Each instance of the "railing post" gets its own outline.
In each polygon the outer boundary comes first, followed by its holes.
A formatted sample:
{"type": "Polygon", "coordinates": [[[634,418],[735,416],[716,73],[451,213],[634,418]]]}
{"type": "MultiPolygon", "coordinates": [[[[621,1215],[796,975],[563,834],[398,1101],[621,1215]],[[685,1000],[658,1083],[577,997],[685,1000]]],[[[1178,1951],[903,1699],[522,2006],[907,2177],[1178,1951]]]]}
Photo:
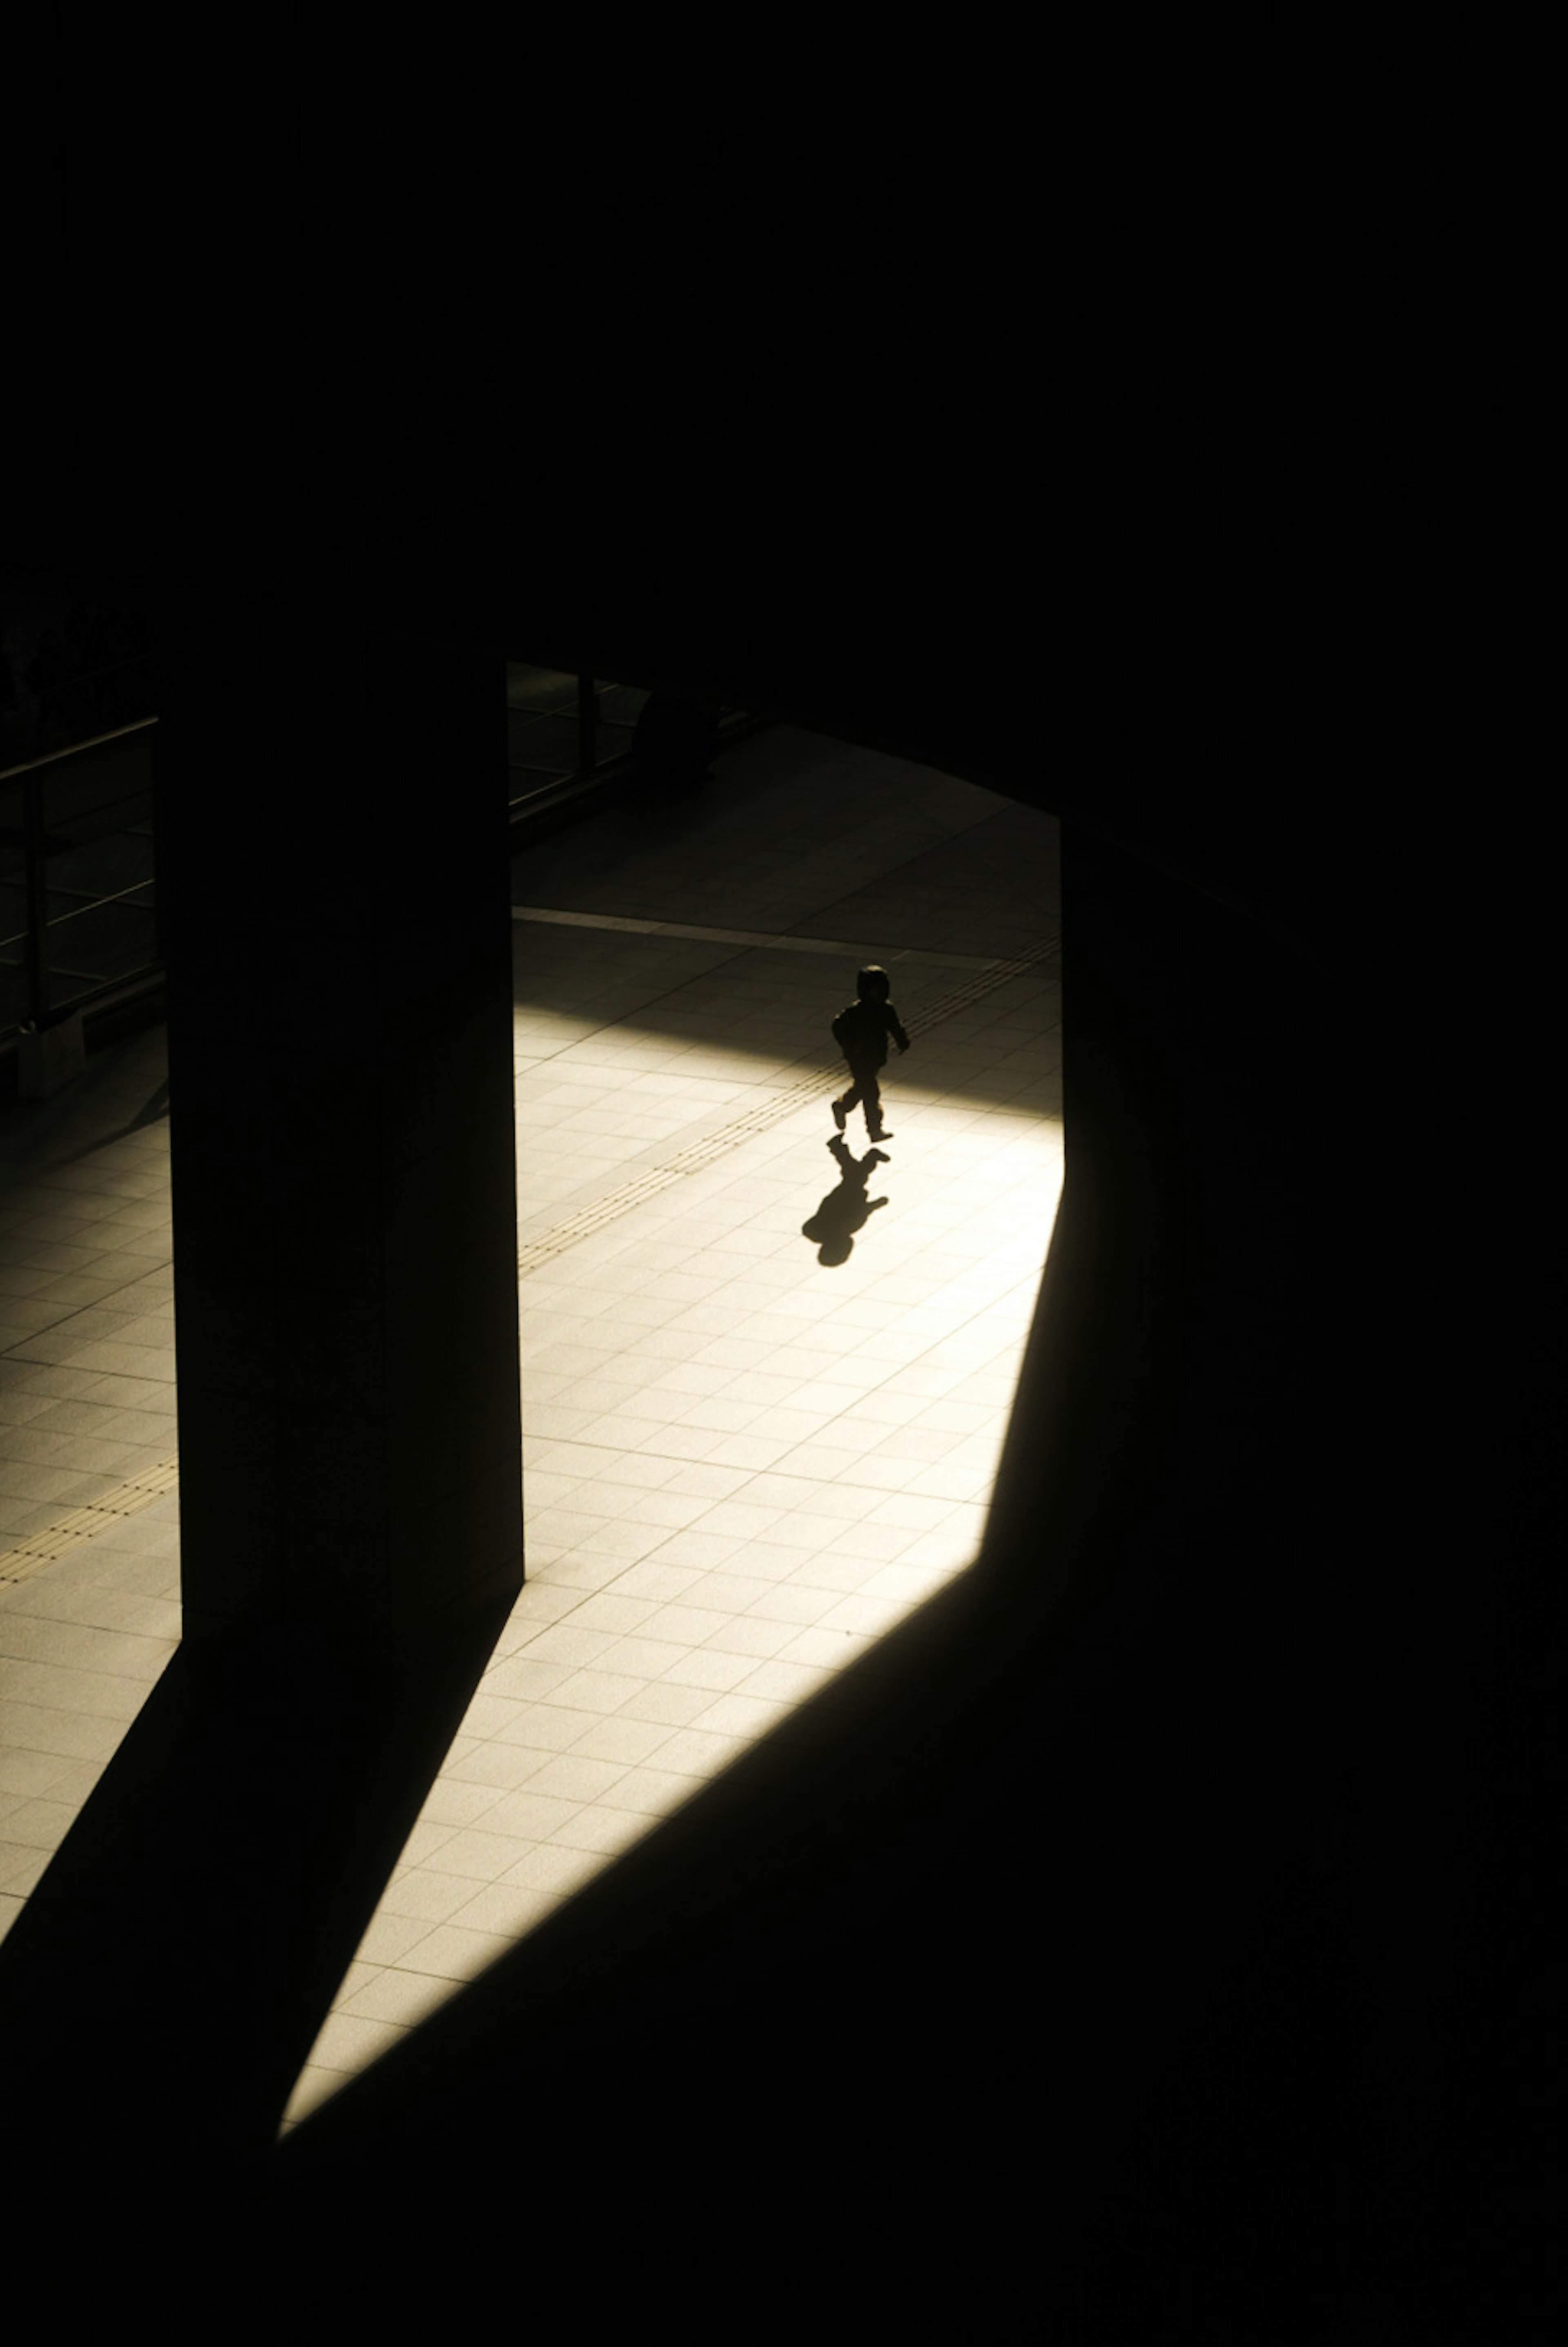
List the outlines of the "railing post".
{"type": "Polygon", "coordinates": [[[159,729],[155,720],[149,745],[149,794],[151,815],[152,841],[154,953],[157,964],[165,965],[167,960],[165,947],[164,891],[159,884],[159,729]]]}
{"type": "Polygon", "coordinates": [[[26,956],[27,965],[28,1020],[40,1025],[48,1009],[48,989],[46,939],[47,902],[41,773],[35,770],[25,778],[26,879],[28,925],[26,956]]]}

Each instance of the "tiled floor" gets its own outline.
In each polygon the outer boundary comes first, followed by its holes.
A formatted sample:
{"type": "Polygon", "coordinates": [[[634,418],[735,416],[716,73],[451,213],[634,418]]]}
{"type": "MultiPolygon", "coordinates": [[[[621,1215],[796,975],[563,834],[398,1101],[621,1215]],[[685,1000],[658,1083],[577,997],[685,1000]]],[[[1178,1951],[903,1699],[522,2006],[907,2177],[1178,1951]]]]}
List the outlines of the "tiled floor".
{"type": "MultiPolygon", "coordinates": [[[[780,728],[728,753],[708,798],[648,815],[624,805],[520,858],[515,869],[516,1047],[527,1583],[290,2105],[292,2125],[975,1554],[1061,1183],[1060,1045],[1054,824],[953,780],[780,728]],[[866,1169],[864,1134],[830,1154],[831,1020],[864,958],[886,963],[914,1048],[886,1071],[887,1155],[866,1169]]],[[[19,1908],[179,1637],[177,1493],[159,1487],[174,1455],[173,1356],[161,1032],[151,1032],[98,1059],[67,1095],[7,1112],[0,1297],[0,1917],[19,1908]]]]}
{"type": "Polygon", "coordinates": [[[172,1283],[166,1122],[159,1112],[165,1068],[163,1035],[150,1031],[94,1060],[71,1091],[46,1103],[17,1103],[0,1126],[0,1929],[9,1925],[172,1653],[179,1634],[178,1501],[167,1471],[176,1455],[172,1283]]]}

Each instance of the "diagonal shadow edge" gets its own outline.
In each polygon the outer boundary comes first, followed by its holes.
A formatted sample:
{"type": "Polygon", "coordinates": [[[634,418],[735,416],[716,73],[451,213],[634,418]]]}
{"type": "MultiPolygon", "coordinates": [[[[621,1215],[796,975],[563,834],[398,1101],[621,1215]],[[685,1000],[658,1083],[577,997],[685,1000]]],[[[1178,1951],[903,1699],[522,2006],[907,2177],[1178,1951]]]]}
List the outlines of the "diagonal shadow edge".
{"type": "Polygon", "coordinates": [[[62,1165],[75,1165],[115,1143],[163,1120],[169,1115],[169,1082],[166,1075],[155,1088],[139,1111],[120,1127],[79,1147],[60,1161],[62,1165]]]}
{"type": "MultiPolygon", "coordinates": [[[[477,2095],[502,2106],[539,2065],[564,2078],[575,2046],[589,2069],[603,2024],[637,2030],[681,1982],[733,1951],[779,1937],[810,1904],[854,1891],[893,1847],[913,1842],[939,1813],[960,1809],[975,1782],[1009,1765],[1002,1755],[1040,1735],[1040,1709],[1118,1573],[1121,1522],[1140,1506],[1139,1478],[1126,1472],[1135,1429],[1087,1430],[1100,1395],[1081,1314],[1098,1286],[1099,1343],[1114,1348],[1126,1335],[1105,1289],[1091,1217],[1071,1215],[1064,1192],[1045,1266],[980,1553],[965,1573],[923,1603],[688,1800],[596,1874],[559,1910],[299,2122],[276,2148],[276,2186],[292,2198],[377,2157],[428,2131],[449,2173],[466,2158],[457,2111],[477,2095]],[[1038,1439],[1046,1394],[1061,1406],[1052,1440],[1038,1439]],[[1064,1447],[1078,1454],[1074,1478],[1057,1472],[1064,1447]]],[[[1134,1315],[1151,1309],[1150,1289],[1131,1276],[1120,1285],[1134,1315]]],[[[1064,1777],[1059,1785],[1065,1823],[1072,1797],[1064,1777]]]]}
{"type": "Polygon", "coordinates": [[[183,1644],[171,1658],[0,1948],[0,2059],[9,2113],[44,2161],[121,2157],[129,2164],[200,2146],[205,2155],[244,2154],[271,2145],[292,2087],[497,1643],[514,1601],[509,1593],[455,1625],[395,1648],[311,1643],[277,1635],[231,1645],[183,1644]]]}
{"type": "MultiPolygon", "coordinates": [[[[178,1654],[0,1953],[1,2045],[18,2124],[62,2161],[118,2147],[127,2161],[249,2175],[257,2213],[273,2191],[310,2193],[321,2172],[406,2157],[410,2128],[459,2170],[465,2147],[436,2115],[618,2011],[646,2010],[664,1981],[734,1946],[751,1928],[865,1880],[884,1820],[906,1841],[926,1805],[948,1808],[1008,1737],[1030,1733],[1039,1699],[1108,1581],[1132,1485],[1112,1495],[1132,1429],[1112,1440],[1089,1479],[1108,1505],[1083,1510],[1083,1460],[1060,1480],[1055,1468],[1085,1434],[1075,1396],[1102,1399],[1091,1356],[1127,1340],[1071,1183],[1062,1192],[979,1561],[672,1818],[664,1821],[508,1955],[278,2143],[282,2110],[509,1612],[509,1599],[443,1649],[364,1657],[316,1649],[178,1654]],[[1042,1444],[1037,1432],[1050,1404],[1065,1404],[1065,1419],[1042,1444]],[[1059,1481],[1073,1489],[1071,1522],[1052,1501],[1059,1481]],[[998,1676],[998,1611],[1010,1619],[998,1676]],[[272,2022],[247,2039],[241,2015],[272,2022]]],[[[1125,1260],[1113,1286],[1144,1310],[1150,1288],[1125,1260]]]]}
{"type": "MultiPolygon", "coordinates": [[[[1173,1202],[1148,1153],[1083,1153],[1065,1180],[978,1562],[312,2116],[251,2171],[242,2239],[258,2260],[287,2242],[285,2304],[307,2288],[352,2312],[377,2270],[395,2271],[398,2303],[454,2318],[489,2310],[501,2263],[641,2308],[651,2291],[723,2308],[755,2280],[815,2319],[854,2260],[871,2311],[891,2281],[941,2259],[951,2211],[989,2209],[1009,2255],[1095,2291],[1126,2266],[1132,2213],[1167,2244],[1200,2225],[1217,2174],[1268,2265],[1290,2223],[1271,2197],[1271,2164],[1245,2158],[1252,2083],[1275,2040],[1274,1992],[1235,2003],[1235,1968],[1270,1970],[1296,1926],[1297,1891],[1276,1894],[1235,1858],[1278,1831],[1270,1741],[1291,1711],[1296,1570],[1313,1512],[1282,1525],[1256,1505],[1294,1447],[1268,1389],[1245,1398],[1194,1491],[1175,1471],[1203,1403],[1187,1340],[1204,1272],[1172,1245],[1173,1202]],[[1257,1456],[1233,1492],[1234,1463],[1257,1456]]],[[[985,2280],[960,2250],[963,2291],[985,2280]]]]}
{"type": "MultiPolygon", "coordinates": [[[[269,1923],[245,1886],[268,1870],[259,1853],[282,1848],[289,1815],[302,1816],[317,1795],[313,1771],[324,1766],[328,1789],[307,1846],[320,1850],[317,1880],[290,1853],[306,1951],[297,1976],[284,1963],[261,1998],[281,2033],[270,2061],[260,2041],[247,2041],[229,2114],[215,2123],[224,2140],[272,2143],[282,2111],[504,1626],[505,1608],[476,1646],[471,1679],[439,1736],[423,1721],[427,1700],[443,1718],[445,1663],[427,1687],[412,1684],[405,1659],[297,1654],[282,1638],[251,1653],[206,1654],[188,1642],[172,1657],[0,1949],[0,2060],[17,2044],[8,2065],[14,2108],[34,2110],[46,2135],[63,2104],[56,2060],[29,2086],[29,2052],[46,2011],[72,2014],[68,2034],[106,2127],[138,2136],[156,2109],[165,2130],[200,2133],[212,2074],[202,2070],[202,1994],[190,1975],[191,1946],[208,1922],[237,1937],[240,1920],[281,1958],[281,1917],[269,1923]],[[354,1781],[334,1720],[357,1719],[362,1773],[384,1728],[380,1671],[397,1687],[411,1741],[389,1759],[388,1811],[351,1831],[339,1809],[366,1796],[354,1781]],[[268,1744],[268,1722],[291,1717],[298,1748],[278,1756],[264,1795],[253,1799],[245,1754],[268,1744]],[[216,1855],[205,1883],[179,1863],[182,1837],[216,1855]],[[118,1918],[120,1942],[107,1963],[100,1952],[103,1916],[118,1918]],[[189,2008],[177,2011],[173,1983],[184,1982],[189,2008]],[[196,2077],[177,2088],[171,2081],[192,2063],[196,2077]],[[244,1719],[254,1732],[251,1747],[237,1739],[244,1719]]],[[[1054,936],[1031,951],[989,969],[963,992],[989,992],[1059,949],[1054,936]]],[[[233,2023],[214,2019],[208,2033],[214,2057],[228,2062],[233,2023]]],[[[168,1112],[165,1079],[127,1131],[168,1112]]],[[[244,2011],[249,1996],[230,1976],[226,2004],[244,2011]]],[[[454,1666],[463,1681],[466,1646],[461,1644],[454,1666]]]]}

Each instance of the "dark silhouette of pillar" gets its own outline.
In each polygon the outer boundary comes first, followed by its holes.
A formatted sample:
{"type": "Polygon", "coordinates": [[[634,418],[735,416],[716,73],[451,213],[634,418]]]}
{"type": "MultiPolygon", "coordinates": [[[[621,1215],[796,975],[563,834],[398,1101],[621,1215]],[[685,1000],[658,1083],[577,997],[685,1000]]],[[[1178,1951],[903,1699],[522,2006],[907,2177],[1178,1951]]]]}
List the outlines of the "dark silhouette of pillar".
{"type": "Polygon", "coordinates": [[[302,623],[162,623],[158,779],[162,911],[167,952],[184,1612],[187,1639],[267,1631],[387,1639],[450,1619],[522,1584],[522,1543],[505,700],[498,661],[333,635],[302,623]]]}

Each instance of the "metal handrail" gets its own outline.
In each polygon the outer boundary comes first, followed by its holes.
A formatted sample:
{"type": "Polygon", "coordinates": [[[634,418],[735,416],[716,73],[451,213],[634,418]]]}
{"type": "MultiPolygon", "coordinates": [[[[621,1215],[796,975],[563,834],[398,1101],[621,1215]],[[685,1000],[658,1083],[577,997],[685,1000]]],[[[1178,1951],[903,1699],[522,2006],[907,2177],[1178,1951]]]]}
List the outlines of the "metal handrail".
{"type": "Polygon", "coordinates": [[[52,929],[58,929],[69,921],[107,905],[120,902],[155,886],[157,881],[153,878],[138,881],[126,887],[92,897],[67,911],[50,916],[47,926],[52,929]]]}
{"type": "MultiPolygon", "coordinates": [[[[24,1034],[89,1010],[110,997],[161,981],[162,965],[157,948],[156,864],[147,877],[71,906],[68,910],[50,916],[47,875],[49,848],[46,820],[46,769],[152,727],[159,721],[149,715],[35,756],[0,773],[0,784],[12,784],[21,795],[24,817],[26,927],[5,944],[22,947],[26,979],[26,1015],[0,1034],[0,1056],[9,1056],[24,1034]],[[155,942],[153,956],[138,969],[77,987],[64,1006],[51,1003],[48,941],[65,924],[150,889],[155,942]]],[[[122,791],[93,815],[111,814],[148,795],[154,786],[150,774],[140,790],[122,791]]]]}
{"type": "MultiPolygon", "coordinates": [[[[27,811],[27,927],[5,944],[25,943],[30,975],[28,1016],[0,1035],[0,1058],[9,1057],[28,1024],[47,1016],[45,950],[46,934],[103,906],[125,902],[157,886],[155,875],[51,917],[47,914],[42,770],[157,725],[159,717],[149,714],[35,755],[0,771],[0,783],[23,785],[27,811]]],[[[638,754],[634,742],[603,758],[598,756],[596,709],[599,690],[618,690],[614,681],[577,678],[576,712],[579,725],[579,764],[568,774],[535,768],[544,777],[538,787],[509,801],[509,825],[514,848],[531,828],[587,812],[595,795],[635,765],[638,754]]],[[[156,958],[140,970],[107,979],[74,996],[60,1016],[69,1016],[163,981],[163,963],[156,958]]],[[[723,745],[773,721],[746,710],[728,707],[719,712],[719,742],[723,745]]],[[[539,716],[571,718],[570,702],[565,712],[538,712],[539,716]]],[[[523,763],[507,764],[510,773],[523,772],[523,763]]],[[[619,721],[608,721],[618,734],[626,731],[619,721]]]]}
{"type": "Polygon", "coordinates": [[[9,781],[62,758],[78,755],[87,750],[159,723],[156,715],[131,721],[98,734],[83,738],[0,770],[0,783],[9,781]]]}

